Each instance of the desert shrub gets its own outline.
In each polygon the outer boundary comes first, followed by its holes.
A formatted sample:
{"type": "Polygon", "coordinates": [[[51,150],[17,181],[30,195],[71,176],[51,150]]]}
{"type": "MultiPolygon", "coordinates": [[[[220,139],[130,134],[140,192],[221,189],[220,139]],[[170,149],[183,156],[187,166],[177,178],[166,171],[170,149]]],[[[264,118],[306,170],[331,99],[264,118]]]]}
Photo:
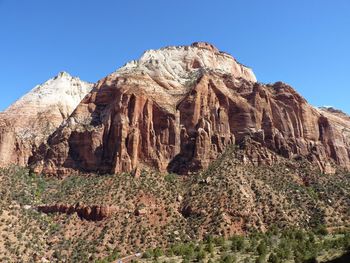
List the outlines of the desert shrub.
{"type": "Polygon", "coordinates": [[[255,262],[258,263],[265,263],[266,261],[266,256],[264,255],[260,255],[258,258],[257,257],[255,262]]]}
{"type": "Polygon", "coordinates": [[[196,256],[196,260],[199,261],[200,261],[206,258],[206,252],[202,249],[198,251],[196,256]]]}
{"type": "Polygon", "coordinates": [[[218,237],[214,239],[215,246],[216,245],[221,247],[225,245],[225,238],[223,237],[218,237]]]}
{"type": "Polygon", "coordinates": [[[209,242],[206,246],[206,250],[208,253],[213,254],[214,252],[214,244],[211,242],[209,242]]]}
{"type": "Polygon", "coordinates": [[[237,259],[233,255],[229,255],[225,254],[227,255],[223,255],[220,260],[221,263],[235,263],[237,259]]]}
{"type": "Polygon", "coordinates": [[[257,247],[257,251],[259,255],[266,255],[267,251],[267,247],[265,241],[261,241],[257,247]]]}
{"type": "Polygon", "coordinates": [[[242,251],[244,249],[245,245],[244,237],[240,236],[234,236],[230,239],[232,243],[231,245],[231,249],[236,252],[237,251],[242,251]]]}
{"type": "Polygon", "coordinates": [[[321,235],[323,236],[328,234],[328,231],[325,225],[323,225],[319,224],[321,225],[316,226],[314,230],[314,233],[317,235],[321,235]]]}
{"type": "Polygon", "coordinates": [[[142,254],[142,258],[149,259],[153,257],[153,250],[147,250],[142,254]]]}
{"type": "Polygon", "coordinates": [[[165,176],[164,178],[166,182],[172,183],[176,182],[178,175],[171,173],[166,175],[165,176]]]}
{"type": "Polygon", "coordinates": [[[163,255],[163,251],[159,248],[155,248],[153,251],[153,258],[156,260],[163,255]]]}
{"type": "Polygon", "coordinates": [[[280,258],[276,255],[277,254],[271,253],[268,259],[268,262],[273,263],[279,263],[281,262],[280,258]]]}

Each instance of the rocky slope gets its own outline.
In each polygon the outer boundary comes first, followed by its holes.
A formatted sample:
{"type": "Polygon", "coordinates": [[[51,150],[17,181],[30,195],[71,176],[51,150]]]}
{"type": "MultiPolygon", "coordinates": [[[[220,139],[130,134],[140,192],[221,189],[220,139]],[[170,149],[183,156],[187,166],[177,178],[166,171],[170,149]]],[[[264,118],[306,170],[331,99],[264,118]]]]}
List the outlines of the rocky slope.
{"type": "Polygon", "coordinates": [[[189,219],[197,219],[192,224],[198,231],[199,236],[216,229],[216,235],[230,236],[236,233],[245,233],[257,229],[263,232],[273,225],[282,228],[292,225],[303,228],[323,224],[330,228],[335,228],[349,225],[350,215],[349,175],[340,170],[331,176],[320,174],[317,165],[313,165],[305,160],[291,160],[283,159],[272,165],[265,165],[257,166],[250,164],[244,165],[242,161],[247,154],[246,150],[239,147],[227,147],[226,151],[210,165],[208,169],[197,176],[192,176],[192,181],[183,201],[183,214],[189,219]]]}
{"type": "MultiPolygon", "coordinates": [[[[32,174],[27,169],[15,167],[0,170],[0,262],[95,262],[118,251],[124,256],[146,251],[150,248],[160,247],[165,248],[184,242],[188,244],[197,243],[209,236],[228,237],[239,234],[259,233],[275,226],[278,230],[291,228],[308,229],[323,225],[331,231],[347,230],[350,224],[350,174],[338,171],[330,177],[319,173],[317,166],[301,160],[297,161],[284,159],[279,164],[255,166],[251,164],[243,164],[242,160],[246,154],[246,150],[236,146],[229,146],[215,161],[210,164],[208,169],[190,176],[182,176],[142,170],[138,178],[127,173],[103,176],[96,174],[69,176],[62,178],[32,174]]],[[[306,247],[306,252],[310,251],[311,247],[306,247]]],[[[256,243],[252,249],[256,251],[256,243]]],[[[101,262],[117,262],[109,260],[101,262]]]]}
{"type": "Polygon", "coordinates": [[[155,167],[161,171],[174,171],[180,173],[186,173],[204,168],[222,152],[227,145],[251,142],[259,145],[245,155],[244,161],[256,164],[272,164],[281,156],[285,158],[305,158],[317,164],[323,172],[334,173],[332,165],[336,164],[349,169],[350,165],[349,117],[325,110],[314,108],[291,87],[281,82],[267,85],[256,82],[256,78],[250,69],[240,64],[231,56],[206,43],[195,43],[190,46],[172,47],[147,51],[139,60],[130,62],[120,69],[98,82],[93,89],[82,101],[69,119],[50,138],[47,145],[43,145],[32,163],[36,172],[65,175],[75,171],[88,171],[104,173],[116,173],[124,171],[131,171],[143,165],[155,167]]]}
{"type": "Polygon", "coordinates": [[[29,158],[34,150],[46,140],[50,134],[56,130],[63,121],[67,119],[82,99],[92,88],[92,84],[82,81],[78,78],[70,76],[67,72],[61,72],[55,77],[42,84],[35,87],[27,94],[21,98],[3,112],[0,113],[0,167],[6,166],[10,164],[27,165],[29,158]]]}

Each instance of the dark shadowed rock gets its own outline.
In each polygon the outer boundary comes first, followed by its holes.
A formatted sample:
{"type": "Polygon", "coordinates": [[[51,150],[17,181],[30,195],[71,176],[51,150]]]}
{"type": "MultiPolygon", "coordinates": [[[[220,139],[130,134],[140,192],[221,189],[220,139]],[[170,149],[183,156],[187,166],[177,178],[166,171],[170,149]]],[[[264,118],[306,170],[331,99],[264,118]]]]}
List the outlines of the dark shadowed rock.
{"type": "Polygon", "coordinates": [[[38,206],[38,211],[45,213],[62,213],[70,215],[70,214],[77,213],[77,215],[81,218],[86,220],[97,221],[103,220],[105,218],[109,217],[114,210],[112,207],[106,206],[97,206],[99,205],[87,206],[78,204],[74,205],[60,204],[55,204],[53,205],[46,205],[38,206]]]}

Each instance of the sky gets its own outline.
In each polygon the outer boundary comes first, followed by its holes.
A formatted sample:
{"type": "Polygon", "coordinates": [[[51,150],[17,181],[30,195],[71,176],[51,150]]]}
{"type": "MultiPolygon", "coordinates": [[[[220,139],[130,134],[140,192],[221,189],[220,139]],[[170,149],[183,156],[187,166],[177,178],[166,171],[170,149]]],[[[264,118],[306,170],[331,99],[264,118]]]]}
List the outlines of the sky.
{"type": "Polygon", "coordinates": [[[350,114],[350,86],[349,82],[350,70],[350,0],[295,0],[291,1],[271,0],[178,0],[174,1],[158,0],[129,0],[125,1],[109,0],[62,0],[58,1],[36,0],[0,0],[0,112],[35,86],[56,75],[61,71],[65,71],[86,81],[95,82],[112,72],[130,60],[137,59],[146,50],[172,45],[188,45],[196,41],[205,41],[213,44],[221,50],[229,53],[242,63],[252,68],[260,82],[267,83],[282,81],[291,85],[314,106],[333,106],[350,114]]]}

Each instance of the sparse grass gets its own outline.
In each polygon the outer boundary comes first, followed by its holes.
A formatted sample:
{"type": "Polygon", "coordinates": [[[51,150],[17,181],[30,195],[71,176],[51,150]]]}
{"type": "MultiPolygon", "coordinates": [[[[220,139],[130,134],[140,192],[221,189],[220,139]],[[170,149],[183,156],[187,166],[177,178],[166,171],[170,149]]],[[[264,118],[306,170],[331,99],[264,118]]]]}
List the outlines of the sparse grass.
{"type": "Polygon", "coordinates": [[[15,261],[19,258],[25,263],[34,258],[45,258],[52,262],[89,262],[93,261],[111,262],[118,256],[147,251],[151,254],[149,261],[182,262],[251,262],[267,260],[274,261],[276,257],[295,261],[316,255],[323,258],[343,251],[343,234],[337,234],[333,236],[333,232],[349,226],[350,176],[346,173],[340,173],[330,176],[320,174],[318,170],[303,161],[281,162],[272,166],[260,166],[242,165],[239,159],[242,152],[238,147],[230,147],[204,172],[188,176],[179,176],[175,174],[164,175],[151,171],[142,171],[139,179],[126,173],[117,175],[91,175],[72,176],[61,179],[32,174],[26,169],[15,167],[0,170],[0,256],[8,262],[15,261]],[[79,203],[85,205],[101,205],[112,207],[114,212],[107,218],[101,221],[89,221],[81,219],[76,213],[70,215],[57,213],[46,214],[38,212],[36,208],[40,205],[65,204],[74,206],[79,203]],[[274,229],[262,234],[274,224],[274,229]],[[302,246],[298,245],[295,240],[301,240],[302,246]],[[299,233],[294,229],[307,229],[299,233]],[[298,254],[296,250],[303,252],[298,254]]]}

